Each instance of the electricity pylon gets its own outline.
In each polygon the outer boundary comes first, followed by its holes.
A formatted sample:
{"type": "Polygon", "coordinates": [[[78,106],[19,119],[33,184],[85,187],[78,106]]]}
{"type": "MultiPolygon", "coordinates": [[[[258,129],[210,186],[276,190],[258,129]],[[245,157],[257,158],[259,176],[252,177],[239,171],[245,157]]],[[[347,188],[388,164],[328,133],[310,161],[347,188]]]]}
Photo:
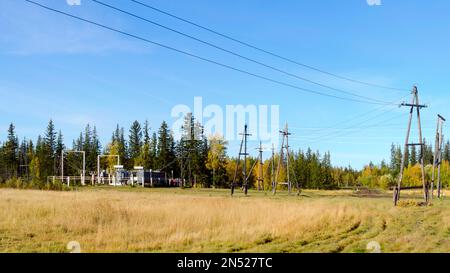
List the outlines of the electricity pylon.
{"type": "Polygon", "coordinates": [[[239,151],[238,158],[236,164],[235,172],[233,181],[231,185],[231,194],[233,197],[235,187],[238,186],[237,180],[238,176],[238,172],[240,163],[241,156],[243,156],[244,157],[242,187],[244,191],[244,194],[247,195],[248,193],[248,183],[247,170],[246,166],[248,153],[247,154],[247,150],[248,136],[252,136],[248,132],[248,127],[246,124],[244,128],[244,133],[241,133],[242,138],[239,151]],[[241,150],[244,149],[244,152],[241,150]]]}
{"type": "Polygon", "coordinates": [[[412,94],[411,103],[402,103],[401,106],[406,107],[410,107],[410,112],[405,143],[404,150],[401,163],[399,179],[398,184],[396,188],[394,188],[394,205],[397,206],[400,196],[403,179],[403,174],[410,146],[420,146],[420,158],[419,162],[421,166],[423,189],[423,193],[426,205],[428,202],[428,186],[425,180],[424,159],[424,147],[422,135],[421,122],[420,109],[428,107],[424,105],[419,104],[418,90],[416,86],[414,86],[411,93],[412,94]],[[409,143],[412,121],[414,110],[416,110],[417,114],[418,123],[419,143],[409,143]]]}
{"type": "Polygon", "coordinates": [[[257,184],[258,191],[264,190],[264,184],[263,169],[264,165],[263,158],[263,151],[262,142],[260,142],[260,145],[258,149],[259,155],[259,163],[258,176],[257,180],[258,186],[257,184]]]}
{"type": "Polygon", "coordinates": [[[431,187],[429,199],[433,199],[434,195],[436,171],[436,165],[437,167],[437,197],[441,199],[441,165],[442,161],[443,139],[443,134],[442,134],[444,122],[446,121],[445,118],[438,114],[437,121],[436,135],[435,148],[433,162],[433,169],[431,187]]]}
{"type": "Polygon", "coordinates": [[[275,186],[275,166],[274,168],[275,162],[275,148],[273,143],[272,142],[272,147],[271,152],[272,150],[271,165],[271,180],[272,190],[275,186]]]}
{"type": "MultiPolygon", "coordinates": [[[[292,190],[292,183],[290,177],[290,154],[289,137],[291,134],[288,129],[288,125],[286,122],[285,128],[282,132],[281,130],[280,133],[282,137],[282,143],[280,153],[280,157],[279,157],[277,170],[275,175],[275,179],[273,185],[273,194],[275,195],[277,192],[277,186],[280,185],[287,185],[288,187],[288,193],[291,194],[292,190]],[[284,164],[284,161],[286,161],[286,175],[287,181],[285,182],[279,182],[278,180],[280,171],[284,164]],[[286,152],[286,160],[284,157],[284,152],[286,152]]],[[[300,193],[300,188],[297,179],[296,180],[296,185],[298,192],[298,196],[300,193]]]]}

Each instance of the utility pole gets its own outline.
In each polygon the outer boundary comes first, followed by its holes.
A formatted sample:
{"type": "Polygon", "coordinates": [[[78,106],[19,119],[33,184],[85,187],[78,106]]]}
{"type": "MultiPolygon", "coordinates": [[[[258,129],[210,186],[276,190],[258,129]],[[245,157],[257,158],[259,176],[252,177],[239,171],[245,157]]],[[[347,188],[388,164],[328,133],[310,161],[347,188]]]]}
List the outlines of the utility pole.
{"type": "Polygon", "coordinates": [[[400,199],[400,195],[403,179],[405,165],[407,161],[407,156],[410,146],[420,146],[420,160],[419,160],[421,167],[423,188],[424,202],[428,204],[428,186],[425,180],[424,159],[424,147],[422,135],[421,122],[420,110],[423,108],[427,108],[427,106],[419,104],[418,90],[416,86],[414,86],[411,93],[412,95],[411,99],[411,103],[403,103],[399,106],[406,107],[410,107],[410,112],[407,130],[405,143],[404,150],[401,163],[399,179],[398,184],[396,188],[394,188],[394,204],[396,207],[400,199]],[[416,110],[417,114],[418,123],[419,141],[418,143],[409,143],[409,141],[411,130],[411,126],[414,110],[416,110]]]}
{"type": "Polygon", "coordinates": [[[438,167],[437,182],[437,197],[441,199],[441,166],[442,160],[443,138],[443,134],[442,134],[444,122],[446,121],[446,119],[440,115],[438,115],[437,120],[436,136],[434,156],[433,159],[433,169],[431,186],[430,195],[430,199],[434,199],[435,179],[435,174],[436,166],[438,167]]]}
{"type": "Polygon", "coordinates": [[[247,159],[247,135],[248,137],[247,130],[247,125],[245,125],[244,135],[243,135],[245,140],[244,141],[244,155],[243,171],[244,183],[243,181],[244,191],[245,195],[247,195],[248,188],[247,181],[247,171],[246,167],[247,159]]]}
{"type": "Polygon", "coordinates": [[[63,181],[64,177],[64,151],[62,148],[61,153],[61,181],[63,181]]]}
{"type": "MultiPolygon", "coordinates": [[[[290,177],[290,155],[289,136],[292,135],[289,131],[288,126],[287,122],[283,131],[279,131],[282,137],[282,142],[279,161],[278,160],[278,165],[275,177],[275,179],[273,187],[273,194],[275,195],[277,191],[277,187],[279,184],[282,185],[287,185],[288,187],[288,193],[291,194],[292,190],[292,183],[290,177]],[[279,176],[280,171],[283,165],[284,157],[284,151],[286,151],[286,171],[287,181],[285,182],[278,182],[279,176]]],[[[300,193],[300,188],[297,180],[296,185],[298,192],[299,195],[300,193]]]]}
{"type": "Polygon", "coordinates": [[[259,155],[259,164],[258,177],[257,182],[258,180],[258,191],[264,190],[264,186],[263,169],[263,165],[264,167],[263,160],[263,151],[262,142],[260,142],[260,145],[258,149],[259,155]]]}
{"type": "Polygon", "coordinates": [[[271,162],[272,160],[271,165],[271,180],[272,188],[276,187],[275,186],[275,167],[274,169],[275,161],[275,148],[273,142],[272,144],[272,157],[271,162]]]}
{"type": "Polygon", "coordinates": [[[244,127],[244,133],[241,133],[242,138],[239,151],[238,158],[236,164],[235,172],[233,181],[231,185],[231,193],[232,197],[234,194],[234,190],[237,185],[237,176],[240,163],[241,156],[245,157],[244,158],[243,169],[243,180],[242,185],[244,192],[245,195],[249,194],[248,193],[248,182],[247,171],[246,166],[248,153],[247,152],[247,148],[248,136],[252,136],[248,132],[248,127],[246,124],[244,127]],[[244,152],[241,150],[244,149],[244,152]]]}

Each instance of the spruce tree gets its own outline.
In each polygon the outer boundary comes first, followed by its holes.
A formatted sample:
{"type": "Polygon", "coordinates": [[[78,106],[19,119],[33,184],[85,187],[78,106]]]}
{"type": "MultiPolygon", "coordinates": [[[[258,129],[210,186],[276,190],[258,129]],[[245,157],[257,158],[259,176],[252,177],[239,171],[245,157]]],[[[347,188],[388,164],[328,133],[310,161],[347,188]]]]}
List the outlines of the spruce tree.
{"type": "Polygon", "coordinates": [[[89,150],[89,154],[85,156],[87,161],[86,164],[87,164],[86,168],[87,172],[91,172],[96,171],[97,166],[96,165],[98,155],[100,155],[101,151],[101,144],[98,135],[96,127],[94,125],[92,132],[92,138],[89,150]]]}
{"type": "Polygon", "coordinates": [[[156,132],[155,131],[152,135],[151,142],[150,156],[151,160],[151,164],[150,168],[152,169],[156,169],[158,164],[157,161],[158,161],[157,157],[158,151],[158,140],[156,132]]]}
{"type": "Polygon", "coordinates": [[[410,162],[411,166],[413,166],[417,164],[417,155],[416,146],[412,146],[411,149],[409,164],[410,162]]]}
{"type": "Polygon", "coordinates": [[[448,161],[450,161],[450,141],[447,141],[444,147],[443,154],[443,160],[448,161]]]}
{"type": "Polygon", "coordinates": [[[4,161],[3,159],[6,169],[6,178],[16,177],[18,174],[18,164],[19,166],[18,155],[19,147],[18,138],[15,131],[15,127],[12,123],[9,125],[8,132],[7,140],[3,147],[4,153],[4,161]]]}
{"type": "MultiPolygon", "coordinates": [[[[65,149],[65,146],[63,140],[62,132],[60,131],[59,131],[57,139],[57,141],[55,153],[56,153],[55,155],[56,161],[59,163],[57,164],[59,167],[61,166],[62,154],[62,153],[65,149]]],[[[54,171],[55,175],[58,173],[61,174],[60,168],[59,169],[54,171]]]]}
{"type": "Polygon", "coordinates": [[[134,121],[129,131],[129,156],[131,164],[136,165],[137,160],[141,153],[142,145],[142,131],[140,123],[138,121],[134,121]]]}
{"type": "Polygon", "coordinates": [[[161,170],[166,172],[170,171],[171,166],[168,165],[175,159],[175,155],[173,139],[170,133],[167,123],[163,121],[159,130],[158,140],[157,159],[157,168],[161,170]]]}
{"type": "Polygon", "coordinates": [[[143,132],[144,138],[142,148],[141,148],[138,161],[140,165],[144,167],[144,169],[148,170],[152,168],[152,160],[151,141],[149,133],[149,126],[148,121],[145,121],[143,132]]]}

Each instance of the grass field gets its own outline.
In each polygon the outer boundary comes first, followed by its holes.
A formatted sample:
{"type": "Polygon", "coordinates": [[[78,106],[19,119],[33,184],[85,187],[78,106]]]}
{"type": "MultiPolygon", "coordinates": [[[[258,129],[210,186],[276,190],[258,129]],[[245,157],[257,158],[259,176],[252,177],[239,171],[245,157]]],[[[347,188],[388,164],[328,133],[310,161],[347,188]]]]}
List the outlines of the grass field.
{"type": "Polygon", "coordinates": [[[390,193],[359,195],[349,191],[330,192],[306,191],[300,197],[287,195],[282,192],[276,197],[264,193],[250,192],[250,197],[236,196],[231,198],[228,191],[218,190],[111,188],[86,188],[78,191],[64,192],[0,189],[0,252],[68,252],[66,245],[72,240],[80,243],[82,252],[328,252],[366,252],[366,245],[373,240],[380,243],[383,252],[450,252],[450,200],[436,201],[429,207],[393,207],[390,193]]]}

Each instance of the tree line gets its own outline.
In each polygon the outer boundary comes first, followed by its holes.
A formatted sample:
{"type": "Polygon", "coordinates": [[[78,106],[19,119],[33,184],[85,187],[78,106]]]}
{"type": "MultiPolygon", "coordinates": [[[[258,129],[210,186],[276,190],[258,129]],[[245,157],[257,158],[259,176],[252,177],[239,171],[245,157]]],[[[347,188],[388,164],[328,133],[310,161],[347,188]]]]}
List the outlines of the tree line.
{"type": "MultiPolygon", "coordinates": [[[[400,172],[403,158],[403,151],[400,145],[391,144],[391,148],[390,163],[388,164],[384,161],[377,165],[370,163],[362,169],[358,182],[362,185],[374,188],[382,188],[387,189],[395,186],[398,182],[400,172]]],[[[403,186],[410,187],[422,185],[421,167],[420,165],[422,156],[424,165],[426,181],[431,182],[432,178],[434,155],[434,151],[433,147],[425,138],[423,141],[423,149],[418,148],[415,146],[410,146],[406,152],[404,167],[403,186]]],[[[450,141],[446,140],[442,153],[441,174],[441,179],[444,187],[448,187],[450,179],[450,141]]]]}
{"type": "MultiPolygon", "coordinates": [[[[62,150],[84,151],[86,156],[86,175],[94,175],[97,171],[97,156],[102,154],[107,155],[119,155],[121,163],[125,169],[131,170],[136,166],[141,166],[145,169],[164,172],[170,177],[188,179],[189,186],[211,188],[228,188],[233,180],[237,168],[238,180],[243,181],[242,172],[243,162],[237,166],[237,158],[229,155],[227,150],[228,142],[218,135],[205,136],[202,125],[198,123],[192,114],[187,114],[181,130],[181,138],[176,141],[167,123],[163,121],[156,130],[152,130],[148,121],[134,121],[126,132],[124,128],[118,125],[112,133],[110,141],[106,145],[102,146],[95,126],[87,125],[77,139],[73,140],[71,147],[66,147],[62,132],[56,129],[54,122],[50,120],[43,135],[38,137],[35,142],[25,138],[20,140],[16,133],[14,124],[10,124],[5,142],[0,143],[0,184],[19,178],[30,185],[43,188],[47,183],[47,177],[60,175],[64,171],[64,176],[80,176],[82,167],[81,155],[76,153],[64,153],[65,158],[63,170],[61,163],[62,150]]],[[[391,148],[391,159],[389,164],[382,162],[378,165],[370,163],[362,170],[356,170],[349,166],[344,168],[332,166],[330,151],[323,154],[311,149],[292,151],[290,155],[290,178],[293,183],[299,183],[303,189],[333,189],[360,186],[387,188],[395,184],[400,170],[402,151],[400,147],[393,144],[391,148]]],[[[252,170],[249,176],[250,187],[257,188],[258,173],[264,174],[262,178],[264,189],[270,189],[275,176],[281,181],[285,181],[287,177],[286,164],[275,174],[280,156],[276,152],[274,157],[269,157],[261,164],[257,164],[258,158],[250,156],[245,163],[247,170],[252,170]]],[[[420,156],[413,145],[405,163],[405,179],[408,184],[418,183],[417,166],[420,156]]],[[[433,147],[425,142],[424,158],[428,173],[433,160],[433,147]]],[[[450,142],[447,141],[444,151],[443,178],[447,179],[446,172],[450,155],[450,142]]],[[[117,163],[115,158],[104,158],[101,163],[101,168],[111,170],[117,163]]]]}

